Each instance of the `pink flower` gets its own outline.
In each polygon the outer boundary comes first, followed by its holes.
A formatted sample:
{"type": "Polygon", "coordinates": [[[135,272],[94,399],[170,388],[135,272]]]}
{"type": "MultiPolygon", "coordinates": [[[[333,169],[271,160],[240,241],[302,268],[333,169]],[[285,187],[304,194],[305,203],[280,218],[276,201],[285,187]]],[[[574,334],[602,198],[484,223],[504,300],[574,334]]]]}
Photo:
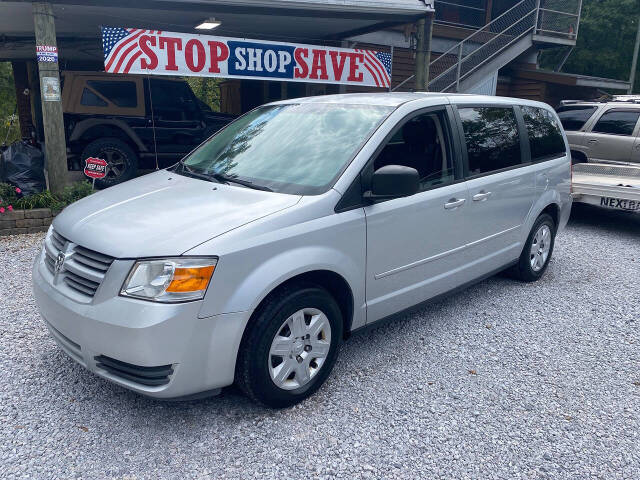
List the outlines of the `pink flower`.
{"type": "Polygon", "coordinates": [[[8,211],[13,211],[13,209],[12,205],[9,205],[7,208],[8,211]]]}
{"type": "Polygon", "coordinates": [[[15,191],[18,195],[19,194],[21,193],[21,189],[18,187],[16,187],[15,191]]]}
{"type": "Polygon", "coordinates": [[[5,212],[5,211],[4,207],[0,207],[0,214],[6,213],[5,212]]]}

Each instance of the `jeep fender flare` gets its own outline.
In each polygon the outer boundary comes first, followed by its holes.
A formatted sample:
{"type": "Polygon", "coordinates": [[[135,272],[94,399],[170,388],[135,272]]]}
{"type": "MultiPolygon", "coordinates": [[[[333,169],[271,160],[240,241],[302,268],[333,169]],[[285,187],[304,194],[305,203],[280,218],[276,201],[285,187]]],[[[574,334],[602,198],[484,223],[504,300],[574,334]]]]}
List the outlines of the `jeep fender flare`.
{"type": "Polygon", "coordinates": [[[94,127],[106,125],[119,129],[134,143],[140,152],[148,152],[147,148],[130,126],[123,122],[115,119],[90,118],[90,119],[83,120],[77,123],[69,139],[70,142],[79,141],[88,130],[94,127]]]}

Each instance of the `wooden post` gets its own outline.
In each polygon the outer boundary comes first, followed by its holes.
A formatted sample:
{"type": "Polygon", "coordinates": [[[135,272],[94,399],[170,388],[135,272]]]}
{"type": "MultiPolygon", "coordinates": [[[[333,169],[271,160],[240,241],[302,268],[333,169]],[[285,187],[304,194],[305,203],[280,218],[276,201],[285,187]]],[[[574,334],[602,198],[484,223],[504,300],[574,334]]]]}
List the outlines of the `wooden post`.
{"type": "Polygon", "coordinates": [[[460,43],[458,48],[458,52],[456,70],[456,87],[455,91],[459,93],[459,87],[461,71],[462,53],[463,43],[460,43]]]}
{"type": "Polygon", "coordinates": [[[421,18],[416,25],[416,49],[415,72],[415,89],[418,91],[426,91],[425,86],[425,58],[424,54],[425,46],[425,19],[421,18]]]}
{"type": "Polygon", "coordinates": [[[12,68],[14,80],[17,107],[21,136],[23,138],[29,138],[34,127],[31,115],[31,105],[29,83],[26,62],[22,61],[12,61],[12,68]]]}
{"type": "MultiPolygon", "coordinates": [[[[39,61],[38,65],[42,105],[42,109],[48,177],[50,190],[55,193],[60,192],[67,183],[67,164],[65,134],[61,96],[58,62],[45,62],[39,61]],[[56,86],[58,91],[56,96],[56,86]]],[[[34,2],[32,8],[35,29],[36,45],[41,46],[57,47],[55,25],[51,4],[46,2],[34,2]]]]}
{"type": "Polygon", "coordinates": [[[424,77],[424,91],[429,91],[430,64],[431,53],[432,47],[432,39],[433,25],[435,13],[436,12],[432,11],[427,14],[425,22],[424,45],[424,68],[425,72],[424,77]]]}
{"type": "Polygon", "coordinates": [[[417,91],[428,91],[429,87],[429,74],[432,34],[433,21],[434,17],[434,12],[429,12],[426,17],[419,20],[416,25],[417,29],[416,55],[415,80],[416,85],[415,87],[417,91]]]}

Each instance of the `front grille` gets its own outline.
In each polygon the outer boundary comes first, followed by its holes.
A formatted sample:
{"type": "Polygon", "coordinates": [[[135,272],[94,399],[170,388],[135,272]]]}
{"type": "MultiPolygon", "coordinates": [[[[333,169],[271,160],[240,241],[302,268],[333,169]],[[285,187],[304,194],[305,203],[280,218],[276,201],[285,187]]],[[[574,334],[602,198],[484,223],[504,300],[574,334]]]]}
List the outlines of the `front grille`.
{"type": "Polygon", "coordinates": [[[57,286],[65,286],[85,300],[90,300],[95,294],[103,280],[114,258],[78,245],[69,240],[53,229],[51,234],[45,241],[45,264],[50,273],[60,278],[63,282],[56,282],[57,286]],[[56,275],[56,258],[63,252],[66,256],[63,267],[56,275]]]}
{"type": "Polygon", "coordinates": [[[170,381],[170,377],[173,372],[172,365],[166,365],[150,367],[139,366],[114,359],[104,355],[100,355],[95,357],[97,367],[102,369],[115,376],[132,382],[147,386],[159,386],[168,384],[170,381]]]}

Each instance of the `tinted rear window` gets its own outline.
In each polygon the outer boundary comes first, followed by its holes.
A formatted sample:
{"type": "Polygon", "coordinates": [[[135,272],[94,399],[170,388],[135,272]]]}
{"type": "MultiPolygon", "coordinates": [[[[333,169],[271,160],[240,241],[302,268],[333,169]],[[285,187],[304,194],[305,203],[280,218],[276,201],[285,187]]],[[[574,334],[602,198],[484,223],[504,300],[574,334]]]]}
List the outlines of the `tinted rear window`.
{"type": "Polygon", "coordinates": [[[566,154],[566,148],[563,136],[559,126],[554,117],[549,111],[541,108],[526,106],[521,107],[529,139],[531,155],[532,161],[539,161],[547,159],[556,158],[566,154]]]}
{"type": "Polygon", "coordinates": [[[137,105],[136,83],[128,81],[101,81],[91,80],[86,83],[101,95],[106,98],[117,106],[127,108],[135,108],[137,105]]]}
{"type": "Polygon", "coordinates": [[[608,111],[603,114],[592,129],[592,132],[619,135],[632,135],[635,126],[640,115],[640,111],[608,111]]]}
{"type": "Polygon", "coordinates": [[[93,92],[87,88],[84,88],[81,98],[81,105],[87,106],[98,107],[106,107],[107,103],[97,95],[93,92]]]}
{"type": "Polygon", "coordinates": [[[476,175],[515,166],[521,163],[521,158],[518,128],[515,114],[512,108],[496,107],[481,107],[477,108],[460,108],[459,112],[462,122],[468,154],[469,175],[476,175]]]}
{"type": "Polygon", "coordinates": [[[572,131],[580,130],[598,108],[595,106],[566,106],[556,109],[561,122],[565,130],[572,131]]]}

